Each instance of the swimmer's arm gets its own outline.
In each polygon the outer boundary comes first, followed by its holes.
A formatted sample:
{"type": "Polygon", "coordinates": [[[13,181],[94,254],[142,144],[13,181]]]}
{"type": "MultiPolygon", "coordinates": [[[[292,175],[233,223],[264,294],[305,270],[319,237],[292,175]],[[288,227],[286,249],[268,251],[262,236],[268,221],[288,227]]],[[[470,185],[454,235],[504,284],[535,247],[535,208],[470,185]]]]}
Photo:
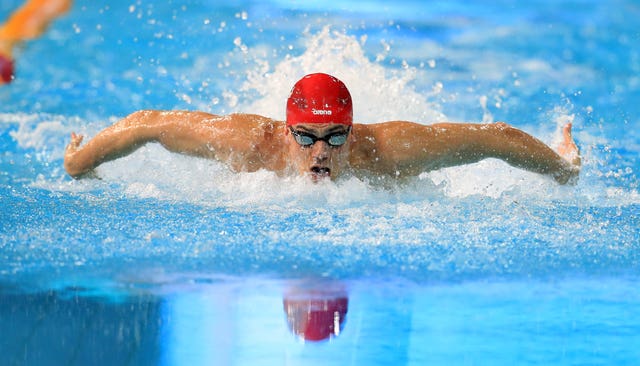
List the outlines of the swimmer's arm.
{"type": "Polygon", "coordinates": [[[81,147],[83,136],[72,133],[70,142],[65,151],[64,166],[69,175],[78,178],[105,162],[110,161],[129,154],[147,142],[159,142],[169,151],[204,157],[216,158],[216,149],[223,149],[225,140],[222,132],[226,123],[233,123],[234,117],[225,118],[202,112],[170,111],[158,111],[149,110],[135,112],[111,126],[103,130],[81,147]]]}
{"type": "Polygon", "coordinates": [[[557,182],[564,184],[576,178],[580,170],[580,159],[578,150],[571,136],[571,125],[566,125],[563,132],[564,140],[557,152],[539,140],[524,132],[503,123],[481,124],[443,123],[427,126],[406,122],[394,123],[389,135],[378,141],[387,141],[381,147],[383,165],[390,171],[395,170],[397,174],[417,175],[422,171],[472,163],[488,158],[498,158],[516,167],[553,177],[557,182]]]}
{"type": "Polygon", "coordinates": [[[478,155],[484,158],[498,158],[516,167],[544,175],[550,176],[560,184],[575,183],[581,169],[581,160],[578,149],[572,137],[571,132],[572,124],[568,124],[563,127],[563,140],[556,151],[538,139],[520,130],[503,123],[488,124],[489,128],[481,133],[472,150],[467,152],[472,156],[478,155]]]}

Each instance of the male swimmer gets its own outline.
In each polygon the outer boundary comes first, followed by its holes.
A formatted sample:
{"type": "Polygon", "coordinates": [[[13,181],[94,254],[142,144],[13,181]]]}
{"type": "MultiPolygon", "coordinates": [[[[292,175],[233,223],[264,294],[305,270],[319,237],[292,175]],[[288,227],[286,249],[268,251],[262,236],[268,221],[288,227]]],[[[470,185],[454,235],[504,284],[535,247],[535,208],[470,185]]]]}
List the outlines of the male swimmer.
{"type": "Polygon", "coordinates": [[[539,140],[504,123],[483,124],[443,123],[427,125],[404,121],[395,121],[372,124],[353,123],[352,100],[347,87],[335,77],[320,73],[305,76],[295,84],[287,101],[285,122],[251,114],[235,114],[219,116],[201,112],[148,110],[135,112],[99,133],[82,147],[83,136],[73,133],[65,152],[64,167],[71,176],[78,178],[102,163],[126,155],[147,142],[158,142],[170,151],[219,160],[227,164],[232,170],[251,172],[263,169],[273,171],[280,175],[297,174],[309,176],[314,182],[324,179],[334,180],[344,174],[350,174],[360,177],[370,176],[411,177],[430,170],[476,162],[488,158],[502,159],[513,166],[552,177],[561,184],[576,180],[581,164],[578,149],[571,136],[571,123],[564,127],[563,140],[556,152],[539,140]]]}
{"type": "Polygon", "coordinates": [[[23,41],[36,38],[42,34],[51,21],[68,11],[71,6],[72,0],[28,0],[24,5],[13,13],[5,23],[0,26],[0,85],[12,82],[14,75],[14,71],[13,48],[23,41]]]}

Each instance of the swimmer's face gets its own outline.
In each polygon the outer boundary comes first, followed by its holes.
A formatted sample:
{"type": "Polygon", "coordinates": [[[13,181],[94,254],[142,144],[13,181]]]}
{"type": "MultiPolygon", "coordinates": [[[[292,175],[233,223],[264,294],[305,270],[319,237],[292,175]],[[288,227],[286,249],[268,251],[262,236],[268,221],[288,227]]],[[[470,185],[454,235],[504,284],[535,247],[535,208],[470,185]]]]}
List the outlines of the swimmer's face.
{"type": "Polygon", "coordinates": [[[314,182],[328,178],[333,180],[338,177],[347,165],[351,140],[350,127],[342,124],[297,124],[286,128],[286,134],[290,166],[300,174],[310,176],[314,182]]]}

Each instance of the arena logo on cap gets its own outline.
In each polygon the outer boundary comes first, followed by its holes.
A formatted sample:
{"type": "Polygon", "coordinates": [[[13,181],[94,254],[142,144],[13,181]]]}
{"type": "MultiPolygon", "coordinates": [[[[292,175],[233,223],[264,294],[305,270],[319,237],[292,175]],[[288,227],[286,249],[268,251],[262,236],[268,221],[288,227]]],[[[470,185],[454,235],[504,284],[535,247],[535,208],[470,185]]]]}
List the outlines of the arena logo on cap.
{"type": "Polygon", "coordinates": [[[301,123],[314,123],[323,124],[330,123],[337,124],[352,125],[353,119],[353,111],[350,93],[346,87],[341,81],[330,75],[321,73],[306,75],[295,84],[287,100],[286,113],[286,125],[290,126],[301,123]]]}
{"type": "Polygon", "coordinates": [[[315,115],[332,115],[332,111],[330,110],[324,110],[312,109],[312,114],[315,115]]]}

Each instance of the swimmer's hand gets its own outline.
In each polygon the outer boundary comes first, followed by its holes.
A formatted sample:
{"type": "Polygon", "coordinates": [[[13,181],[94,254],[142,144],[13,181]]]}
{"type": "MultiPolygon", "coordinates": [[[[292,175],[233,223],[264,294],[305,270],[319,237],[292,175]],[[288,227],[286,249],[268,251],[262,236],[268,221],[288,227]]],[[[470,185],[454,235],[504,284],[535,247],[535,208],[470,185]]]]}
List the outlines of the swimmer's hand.
{"type": "Polygon", "coordinates": [[[569,170],[571,171],[568,182],[575,184],[581,168],[581,159],[579,150],[571,134],[572,127],[572,123],[567,123],[563,128],[562,135],[563,133],[562,140],[556,149],[558,153],[570,166],[569,170]]]}
{"type": "Polygon", "coordinates": [[[581,159],[580,155],[579,150],[572,137],[572,132],[571,134],[572,127],[572,123],[567,123],[563,128],[563,138],[561,142],[557,148],[557,153],[574,166],[579,169],[581,165],[581,159]]]}
{"type": "Polygon", "coordinates": [[[86,169],[83,169],[80,163],[80,158],[78,153],[80,150],[80,146],[83,140],[84,136],[71,132],[71,142],[67,146],[65,150],[64,159],[64,167],[69,175],[75,178],[80,178],[83,174],[87,172],[86,169]]]}
{"type": "Polygon", "coordinates": [[[82,141],[84,137],[83,135],[79,135],[72,131],[71,136],[71,141],[66,148],[65,153],[65,155],[72,153],[78,150],[78,148],[82,142],[82,141]]]}

